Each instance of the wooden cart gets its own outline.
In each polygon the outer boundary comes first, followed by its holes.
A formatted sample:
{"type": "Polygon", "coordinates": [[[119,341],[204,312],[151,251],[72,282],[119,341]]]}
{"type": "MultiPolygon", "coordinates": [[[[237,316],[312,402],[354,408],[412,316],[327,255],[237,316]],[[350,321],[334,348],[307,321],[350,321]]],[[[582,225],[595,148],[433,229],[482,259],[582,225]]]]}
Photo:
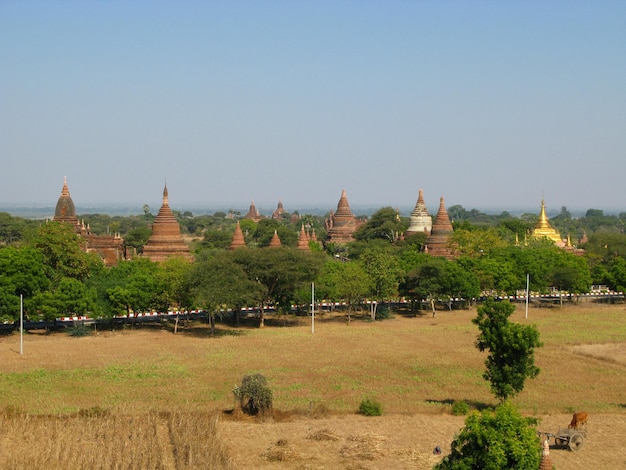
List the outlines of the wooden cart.
{"type": "Polygon", "coordinates": [[[568,428],[560,429],[555,433],[537,431],[543,441],[542,435],[549,441],[552,437],[554,440],[554,445],[558,447],[566,447],[573,451],[578,451],[583,445],[586,434],[586,430],[568,428]]]}

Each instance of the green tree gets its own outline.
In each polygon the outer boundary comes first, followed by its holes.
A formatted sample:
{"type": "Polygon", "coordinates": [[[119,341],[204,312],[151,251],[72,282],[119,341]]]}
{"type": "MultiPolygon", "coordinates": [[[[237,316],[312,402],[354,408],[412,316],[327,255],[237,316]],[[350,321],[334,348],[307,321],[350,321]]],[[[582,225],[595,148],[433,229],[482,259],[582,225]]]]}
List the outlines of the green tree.
{"type": "Polygon", "coordinates": [[[316,295],[321,298],[334,302],[339,302],[344,301],[348,306],[348,318],[350,321],[350,315],[354,306],[362,303],[370,289],[371,278],[360,263],[350,262],[344,262],[334,259],[329,259],[324,264],[320,274],[316,281],[316,295]]]}
{"type": "Polygon", "coordinates": [[[507,301],[499,302],[489,298],[484,304],[477,308],[477,317],[471,321],[477,325],[480,331],[476,341],[476,346],[481,352],[488,350],[489,354],[485,362],[486,368],[483,378],[490,382],[492,391],[496,397],[502,401],[522,391],[527,378],[535,378],[541,370],[534,364],[534,349],[543,346],[539,340],[539,332],[534,326],[517,324],[509,321],[509,317],[515,311],[515,306],[507,301]]]}
{"type": "Polygon", "coordinates": [[[261,288],[261,294],[259,299],[260,315],[259,327],[264,327],[264,308],[268,305],[274,305],[286,312],[289,308],[291,300],[294,296],[297,289],[304,284],[310,284],[317,276],[321,268],[323,258],[321,253],[309,253],[293,248],[283,247],[279,248],[247,249],[239,249],[234,251],[234,259],[245,271],[248,280],[258,283],[261,288]]]}
{"type": "Polygon", "coordinates": [[[486,410],[481,413],[475,412],[466,418],[465,426],[455,438],[451,446],[451,453],[435,466],[435,470],[490,470],[513,469],[534,470],[540,467],[540,442],[533,424],[533,420],[522,417],[512,404],[506,402],[499,405],[494,411],[486,410]]]}
{"type": "Polygon", "coordinates": [[[158,264],[145,258],[136,258],[110,268],[105,279],[99,287],[99,291],[104,293],[107,301],[115,313],[137,314],[154,310],[167,311],[170,306],[163,279],[159,272],[160,268],[158,264]]]}
{"type": "Polygon", "coordinates": [[[164,287],[163,297],[168,306],[176,308],[178,310],[186,310],[191,309],[192,305],[187,282],[189,273],[192,268],[192,264],[187,259],[180,257],[171,257],[160,264],[157,273],[159,280],[159,284],[164,287]]]}
{"type": "Polygon", "coordinates": [[[151,234],[150,228],[146,226],[141,227],[133,228],[124,236],[124,244],[126,248],[128,255],[131,255],[134,250],[138,253],[143,253],[143,247],[147,242],[151,234]]]}
{"type": "Polygon", "coordinates": [[[371,288],[369,294],[370,300],[375,301],[370,304],[370,311],[371,319],[374,320],[376,316],[376,310],[378,302],[384,302],[398,296],[398,287],[402,272],[397,257],[388,249],[370,249],[364,251],[358,261],[364,268],[371,280],[369,284],[371,288]]]}
{"type": "Polygon", "coordinates": [[[384,207],[375,212],[364,225],[361,226],[354,234],[355,240],[365,241],[375,239],[381,239],[389,242],[393,242],[397,241],[398,237],[408,229],[408,222],[400,217],[397,211],[391,207],[384,207]]]}
{"type": "Polygon", "coordinates": [[[214,250],[213,252],[203,251],[199,255],[188,273],[188,287],[190,296],[195,305],[207,311],[209,315],[209,321],[213,330],[214,326],[214,319],[216,312],[223,308],[234,310],[237,319],[238,312],[243,306],[258,304],[262,291],[258,283],[248,278],[241,264],[235,263],[233,252],[229,251],[214,250]]]}
{"type": "Polygon", "coordinates": [[[69,277],[82,281],[88,277],[91,268],[103,262],[96,255],[83,252],[83,242],[74,231],[74,227],[69,224],[57,222],[49,222],[39,227],[34,239],[34,247],[43,254],[45,263],[48,268],[48,277],[58,283],[62,278],[69,277]]]}

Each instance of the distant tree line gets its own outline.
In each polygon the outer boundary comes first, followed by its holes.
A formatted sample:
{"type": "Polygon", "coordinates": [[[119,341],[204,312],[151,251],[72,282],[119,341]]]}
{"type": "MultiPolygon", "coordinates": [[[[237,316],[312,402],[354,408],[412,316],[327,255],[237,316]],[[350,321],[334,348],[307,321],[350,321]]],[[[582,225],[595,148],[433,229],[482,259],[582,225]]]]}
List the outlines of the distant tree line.
{"type": "MultiPolygon", "coordinates": [[[[460,306],[451,299],[471,300],[482,295],[514,295],[525,288],[528,274],[532,291],[546,293],[553,287],[573,295],[588,292],[592,284],[601,284],[615,290],[626,290],[626,236],[623,232],[624,214],[605,217],[601,211],[589,210],[584,218],[570,219],[566,208],[550,221],[564,234],[568,226],[584,230],[588,238],[583,257],[563,250],[546,240],[532,240],[527,237],[538,216],[515,218],[505,214],[491,216],[454,206],[449,209],[455,230],[451,241],[461,256],[454,260],[433,257],[423,252],[425,234],[404,236],[410,220],[389,207],[382,208],[370,216],[354,235],[355,241],[346,245],[311,243],[311,253],[296,249],[301,226],[321,240],[326,236],[323,216],[285,214],[281,219],[239,220],[248,248],[228,251],[237,220],[222,213],[194,217],[191,213],[176,213],[183,233],[193,239],[192,248],[196,261],[191,264],[175,258],[159,265],[139,256],[110,268],[105,267],[97,256],[83,252],[82,242],[71,227],[58,223],[24,219],[0,212],[0,319],[13,322],[19,312],[19,296],[23,295],[25,312],[32,319],[50,319],[71,314],[110,318],[116,315],[155,310],[200,308],[209,311],[213,319],[227,309],[237,310],[244,306],[260,307],[260,325],[264,318],[263,307],[270,305],[283,314],[310,302],[310,284],[315,281],[317,299],[346,303],[349,312],[362,306],[364,300],[375,300],[368,312],[372,319],[382,318],[386,313],[375,306],[403,297],[410,300],[415,308],[437,304],[451,308],[460,306]],[[279,249],[266,249],[275,230],[284,246],[279,249]]],[[[153,217],[148,207],[144,214],[124,217],[95,214],[81,216],[95,233],[120,233],[127,244],[139,253],[149,236],[153,217]]]]}

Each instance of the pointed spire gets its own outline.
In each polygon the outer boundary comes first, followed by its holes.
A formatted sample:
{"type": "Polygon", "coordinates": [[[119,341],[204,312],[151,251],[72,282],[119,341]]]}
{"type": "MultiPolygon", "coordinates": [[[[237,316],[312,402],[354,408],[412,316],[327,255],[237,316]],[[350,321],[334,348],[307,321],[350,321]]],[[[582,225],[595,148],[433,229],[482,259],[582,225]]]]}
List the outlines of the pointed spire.
{"type": "Polygon", "coordinates": [[[542,455],[540,463],[539,470],[552,470],[553,467],[552,464],[549,452],[549,444],[547,439],[546,438],[543,442],[542,447],[542,455]]]}
{"type": "Polygon", "coordinates": [[[167,186],[165,182],[163,193],[163,203],[162,201],[163,206],[169,206],[169,202],[167,186]]]}
{"type": "Polygon", "coordinates": [[[346,189],[342,189],[342,193],[340,199],[338,203],[337,210],[334,217],[348,217],[353,216],[347,197],[346,189]]]}
{"type": "Polygon", "coordinates": [[[69,197],[70,195],[67,183],[67,178],[68,177],[64,176],[64,183],[62,189],[61,195],[69,197]]]}
{"type": "Polygon", "coordinates": [[[55,214],[53,220],[63,222],[78,224],[75,207],[68,188],[66,176],[64,177],[64,181],[60,197],[58,199],[55,209],[55,214]]]}
{"type": "Polygon", "coordinates": [[[328,232],[327,241],[334,243],[347,243],[353,241],[352,235],[358,227],[357,221],[350,208],[345,189],[343,189],[340,199],[338,203],[336,213],[331,210],[329,218],[324,222],[328,232]]]}
{"type": "Polygon", "coordinates": [[[310,239],[305,230],[304,224],[302,224],[300,232],[298,241],[297,246],[298,249],[306,251],[310,251],[309,242],[310,239]]]}
{"type": "Polygon", "coordinates": [[[540,213],[538,221],[533,230],[532,236],[536,238],[547,238],[553,241],[556,245],[562,247],[566,245],[561,238],[560,234],[553,228],[549,222],[546,212],[544,199],[542,197],[541,208],[540,213]]]}
{"type": "Polygon", "coordinates": [[[410,216],[410,222],[409,227],[407,230],[407,235],[422,233],[430,234],[432,227],[432,219],[425,205],[423,194],[423,190],[420,188],[417,202],[410,216]]]}
{"type": "Polygon", "coordinates": [[[453,228],[448,215],[445,205],[445,200],[441,196],[439,209],[432,227],[431,233],[430,234],[426,241],[429,253],[434,256],[441,256],[450,259],[455,258],[456,256],[453,248],[449,246],[449,240],[453,233],[453,228]]]}
{"type": "Polygon", "coordinates": [[[169,206],[168,192],[166,184],[163,191],[163,203],[152,225],[152,232],[143,249],[143,255],[151,260],[160,262],[172,257],[182,257],[191,261],[193,258],[187,245],[183,239],[180,230],[180,226],[174,214],[169,206]]]}
{"type": "Polygon", "coordinates": [[[275,248],[283,246],[282,245],[282,244],[279,237],[278,238],[277,230],[275,230],[269,245],[269,247],[275,248]]]}
{"type": "Polygon", "coordinates": [[[231,243],[229,247],[230,250],[234,250],[238,248],[245,248],[246,246],[244,236],[240,226],[240,222],[238,220],[237,222],[231,243]]]}

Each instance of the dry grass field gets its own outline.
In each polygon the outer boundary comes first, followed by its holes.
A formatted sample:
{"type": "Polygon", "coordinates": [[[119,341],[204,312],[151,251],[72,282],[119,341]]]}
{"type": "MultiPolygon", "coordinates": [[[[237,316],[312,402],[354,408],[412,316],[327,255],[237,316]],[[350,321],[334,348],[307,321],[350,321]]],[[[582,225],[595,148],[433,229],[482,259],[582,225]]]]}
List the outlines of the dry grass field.
{"type": "MultiPolygon", "coordinates": [[[[496,403],[482,377],[484,356],[473,347],[477,331],[471,322],[476,310],[439,312],[436,318],[405,313],[375,324],[357,318],[348,325],[341,314],[317,316],[313,335],[308,318],[270,318],[265,328],[219,326],[214,335],[202,324],[173,332],[169,325],[100,332],[90,337],[71,337],[64,333],[24,335],[24,355],[19,355],[19,334],[0,338],[0,468],[18,469],[129,468],[388,469],[430,468],[437,460],[431,450],[438,444],[447,452],[455,433],[463,426],[464,418],[450,415],[452,403],[463,400],[478,409],[496,403]],[[234,407],[232,389],[246,373],[264,373],[274,393],[275,418],[261,421],[225,413],[234,407]],[[383,405],[384,416],[368,418],[355,413],[363,398],[373,398],[383,405]]],[[[536,324],[544,344],[536,353],[536,362],[542,371],[514,401],[524,414],[539,418],[538,430],[553,432],[567,425],[573,411],[589,412],[588,435],[580,452],[556,449],[550,453],[555,468],[625,468],[626,416],[626,306],[585,303],[563,308],[530,308],[528,320],[521,305],[511,320],[536,324]]]]}

